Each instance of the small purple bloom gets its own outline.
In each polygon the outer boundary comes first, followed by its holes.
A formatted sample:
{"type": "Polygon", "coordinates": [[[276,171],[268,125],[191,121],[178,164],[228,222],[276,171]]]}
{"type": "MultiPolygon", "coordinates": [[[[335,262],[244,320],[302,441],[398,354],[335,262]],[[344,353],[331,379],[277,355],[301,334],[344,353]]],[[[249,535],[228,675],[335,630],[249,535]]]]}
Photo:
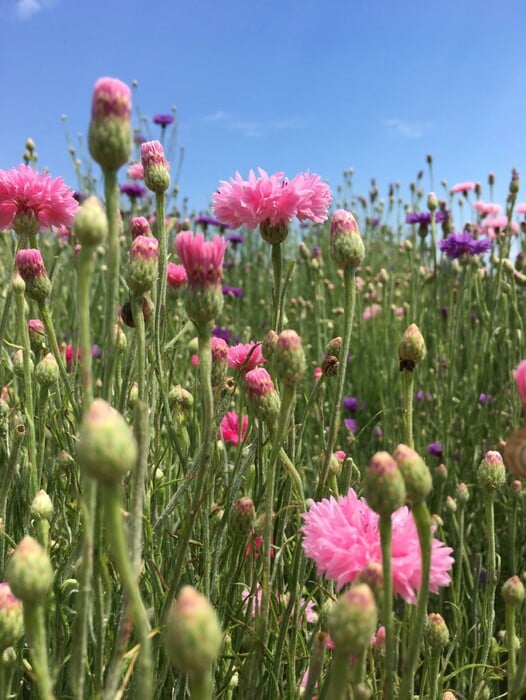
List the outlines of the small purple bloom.
{"type": "Polygon", "coordinates": [[[347,396],[349,397],[344,397],[343,400],[342,405],[344,409],[352,411],[356,411],[358,407],[358,400],[356,397],[352,396],[347,396]]]}
{"type": "Polygon", "coordinates": [[[440,312],[443,318],[446,319],[447,319],[448,315],[448,308],[447,306],[443,306],[440,308],[440,312]]]}
{"type": "Polygon", "coordinates": [[[493,401],[493,397],[491,394],[481,393],[479,397],[478,401],[480,405],[485,405],[489,404],[493,401]]]}
{"type": "Polygon", "coordinates": [[[223,294],[227,296],[229,295],[238,298],[240,298],[244,296],[244,291],[240,288],[235,287],[227,285],[223,285],[222,290],[223,294]]]}
{"type": "Polygon", "coordinates": [[[120,185],[120,192],[127,195],[131,199],[142,198],[146,196],[147,192],[146,188],[134,183],[125,183],[120,185]]]}
{"type": "Polygon", "coordinates": [[[378,440],[381,440],[383,436],[383,431],[381,426],[379,425],[378,425],[374,427],[373,432],[373,437],[378,440]]]}
{"type": "Polygon", "coordinates": [[[424,400],[425,396],[425,395],[423,390],[419,390],[416,394],[416,399],[418,402],[422,402],[424,400]]]}
{"type": "MultiPolygon", "coordinates": [[[[406,224],[417,224],[427,226],[431,224],[431,212],[411,212],[406,215],[406,224]]],[[[449,216],[449,212],[447,211],[437,211],[435,217],[436,223],[441,223],[446,220],[449,216]]]]}
{"type": "Polygon", "coordinates": [[[351,432],[351,433],[356,434],[357,430],[357,424],[356,420],[352,418],[349,418],[344,420],[345,427],[351,432]]]}
{"type": "Polygon", "coordinates": [[[74,191],[73,193],[73,197],[80,205],[84,202],[87,197],[88,196],[78,191],[74,191]]]}
{"type": "Polygon", "coordinates": [[[441,458],[443,449],[442,445],[440,442],[436,441],[437,442],[430,443],[427,448],[428,453],[434,456],[441,458]]]}
{"type": "Polygon", "coordinates": [[[225,236],[225,240],[229,241],[233,246],[235,246],[244,242],[244,238],[241,234],[231,233],[233,234],[228,234],[225,236]]]}
{"type": "Polygon", "coordinates": [[[487,238],[479,239],[474,239],[470,233],[465,231],[461,233],[450,233],[447,238],[439,242],[439,248],[451,259],[457,259],[463,256],[472,256],[485,253],[489,251],[492,244],[491,240],[487,238]]]}
{"type": "Polygon", "coordinates": [[[92,357],[97,358],[101,357],[102,353],[101,348],[96,344],[94,344],[91,349],[91,351],[92,357]]]}
{"type": "Polygon", "coordinates": [[[134,143],[138,145],[142,145],[141,144],[146,142],[146,138],[141,134],[136,132],[134,135],[134,143]]]}
{"type": "Polygon", "coordinates": [[[205,215],[200,215],[195,218],[195,223],[201,225],[206,229],[207,226],[215,226],[224,229],[230,228],[228,225],[224,224],[217,219],[211,216],[205,215]]]}
{"type": "Polygon", "coordinates": [[[212,329],[212,335],[219,338],[223,339],[226,343],[230,343],[232,335],[231,330],[217,326],[212,329]]]}
{"type": "Polygon", "coordinates": [[[153,116],[153,123],[160,126],[164,128],[172,124],[175,119],[173,115],[169,114],[157,114],[153,116]]]}

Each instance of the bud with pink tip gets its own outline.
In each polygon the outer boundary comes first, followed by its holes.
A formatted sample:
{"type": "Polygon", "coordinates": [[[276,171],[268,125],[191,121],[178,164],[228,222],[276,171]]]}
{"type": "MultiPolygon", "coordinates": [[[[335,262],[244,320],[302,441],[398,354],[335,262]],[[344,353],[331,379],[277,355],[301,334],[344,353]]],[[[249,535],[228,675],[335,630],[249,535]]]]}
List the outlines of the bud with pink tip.
{"type": "Polygon", "coordinates": [[[0,653],[10,646],[14,646],[22,636],[24,631],[22,602],[13,594],[7,582],[2,582],[0,585],[0,653]]]}
{"type": "Polygon", "coordinates": [[[24,603],[36,604],[44,602],[52,585],[53,573],[48,555],[38,542],[30,536],[25,536],[19,543],[9,561],[6,570],[6,579],[14,595],[24,603]]]}
{"type": "Polygon", "coordinates": [[[21,277],[25,283],[25,291],[28,297],[40,303],[44,302],[50,295],[51,291],[51,283],[46,270],[40,251],[34,248],[26,248],[18,251],[16,255],[16,266],[21,277]]]}
{"type": "Polygon", "coordinates": [[[293,329],[286,329],[280,333],[275,348],[273,358],[274,367],[278,378],[284,385],[294,387],[301,382],[306,371],[306,362],[304,350],[302,344],[301,338],[293,329]]]}
{"type": "Polygon", "coordinates": [[[131,291],[137,296],[141,296],[152,288],[157,275],[158,255],[158,240],[154,237],[139,235],[132,242],[129,253],[128,268],[128,284],[131,291]]]}
{"type": "Polygon", "coordinates": [[[370,507],[381,516],[389,516],[406,502],[406,489],[403,476],[397,464],[390,454],[383,450],[374,454],[369,463],[364,476],[364,495],[370,507]]]}
{"type": "Polygon", "coordinates": [[[361,583],[354,585],[340,597],[329,613],[328,620],[329,631],[337,652],[349,656],[353,655],[360,656],[368,648],[371,639],[376,629],[378,613],[374,595],[367,584],[361,583]]]}
{"type": "Polygon", "coordinates": [[[362,237],[360,233],[357,221],[352,213],[343,209],[339,209],[333,215],[331,220],[330,239],[330,255],[337,267],[341,269],[358,267],[362,262],[365,256],[365,249],[362,237]]]}
{"type": "Polygon", "coordinates": [[[418,363],[424,359],[426,355],[426,348],[425,341],[417,324],[413,323],[405,330],[398,347],[398,354],[400,361],[400,371],[405,369],[412,371],[418,363]]]}
{"type": "Polygon", "coordinates": [[[94,247],[102,243],[108,235],[108,223],[105,211],[102,206],[99,200],[96,196],[89,196],[82,204],[73,221],[73,230],[77,239],[82,246],[94,247]]]}
{"type": "Polygon", "coordinates": [[[145,236],[152,236],[152,233],[150,225],[147,219],[141,216],[137,216],[130,219],[130,231],[132,240],[140,235],[145,236]]]}
{"type": "Polygon", "coordinates": [[[427,620],[427,624],[424,631],[424,637],[431,650],[440,651],[448,645],[449,641],[449,630],[442,616],[438,613],[429,613],[427,620]]]}
{"type": "Polygon", "coordinates": [[[405,483],[407,498],[407,502],[411,505],[424,501],[432,490],[432,479],[430,471],[423,459],[415,450],[404,444],[399,444],[393,453],[393,457],[401,472],[405,483]]]}
{"type": "Polygon", "coordinates": [[[479,467],[478,476],[479,482],[482,487],[489,491],[494,491],[505,483],[506,477],[504,463],[501,454],[497,451],[487,451],[479,467]]]}
{"type": "Polygon", "coordinates": [[[144,170],[144,180],[147,187],[156,194],[160,194],[166,191],[170,184],[170,180],[169,165],[166,159],[163,146],[159,141],[151,141],[141,144],[141,159],[144,170]]]}
{"type": "Polygon", "coordinates": [[[258,367],[246,373],[245,378],[247,398],[250,407],[258,419],[264,422],[268,425],[273,425],[277,420],[280,410],[280,399],[272,380],[267,370],[261,367],[258,367]]]}
{"type": "Polygon", "coordinates": [[[96,81],[93,92],[91,116],[88,139],[90,152],[95,161],[101,166],[103,170],[116,171],[129,160],[132,148],[131,111],[131,92],[128,86],[120,80],[108,77],[104,77],[96,81]]]}
{"type": "Polygon", "coordinates": [[[35,371],[35,378],[40,385],[45,388],[49,388],[57,382],[59,377],[59,370],[57,362],[53,354],[48,352],[44,357],[37,365],[35,371]]]}

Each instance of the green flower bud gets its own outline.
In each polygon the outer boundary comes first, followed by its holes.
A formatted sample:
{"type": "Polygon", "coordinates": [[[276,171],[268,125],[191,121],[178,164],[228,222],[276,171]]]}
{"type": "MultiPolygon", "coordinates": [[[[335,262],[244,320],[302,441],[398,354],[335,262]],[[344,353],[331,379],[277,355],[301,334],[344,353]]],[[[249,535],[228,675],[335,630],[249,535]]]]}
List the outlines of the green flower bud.
{"type": "Polygon", "coordinates": [[[277,344],[278,338],[278,334],[273,330],[269,330],[262,342],[262,346],[261,348],[263,356],[267,361],[271,361],[273,356],[274,351],[277,344]]]}
{"type": "Polygon", "coordinates": [[[430,471],[422,458],[416,451],[406,445],[400,444],[395,450],[393,457],[397,464],[401,472],[405,482],[407,502],[411,505],[425,500],[431,491],[432,487],[432,479],[430,471]]]}
{"type": "Polygon", "coordinates": [[[288,329],[281,332],[278,338],[274,352],[273,362],[277,377],[285,385],[294,387],[301,382],[306,371],[306,361],[301,339],[299,335],[294,330],[288,329]]]}
{"type": "Polygon", "coordinates": [[[231,516],[231,528],[234,534],[245,535],[249,533],[254,528],[255,520],[255,509],[253,501],[250,497],[242,497],[235,502],[233,508],[231,516]]]}
{"type": "Polygon", "coordinates": [[[442,616],[437,613],[429,613],[426,626],[424,630],[424,637],[426,642],[432,650],[440,651],[446,647],[449,642],[449,630],[442,616]]]}
{"type": "Polygon", "coordinates": [[[466,484],[462,482],[457,487],[456,491],[456,495],[457,501],[460,506],[464,505],[468,502],[470,495],[468,487],[466,484]]]}
{"type": "Polygon", "coordinates": [[[30,536],[26,536],[19,543],[6,566],[6,579],[14,595],[24,603],[43,603],[51,587],[53,579],[53,572],[48,555],[38,542],[30,536]]]}
{"type": "Polygon", "coordinates": [[[32,515],[39,519],[48,521],[51,519],[53,512],[53,504],[48,494],[44,490],[40,490],[34,498],[31,505],[31,511],[32,515]]]}
{"type": "Polygon", "coordinates": [[[4,652],[7,648],[15,645],[22,636],[24,631],[22,602],[13,595],[8,583],[4,582],[0,584],[0,652],[4,652]]]}
{"type": "Polygon", "coordinates": [[[128,270],[128,284],[130,289],[135,295],[140,296],[151,289],[157,277],[158,249],[158,241],[154,237],[138,235],[132,242],[129,253],[128,270]]]}
{"type": "Polygon", "coordinates": [[[222,643],[222,632],[217,615],[207,599],[191,586],[184,586],[172,604],[167,617],[164,635],[167,652],[171,661],[178,670],[192,676],[198,676],[206,672],[215,661],[219,655],[222,643]]]}
{"type": "Polygon", "coordinates": [[[406,369],[412,371],[416,365],[426,357],[426,344],[418,326],[413,323],[406,330],[403,335],[398,347],[398,354],[400,361],[400,370],[406,369]]]}
{"type": "Polygon", "coordinates": [[[375,631],[377,623],[377,607],[373,593],[367,584],[355,584],[340,597],[330,612],[328,620],[329,631],[337,652],[347,655],[360,655],[368,648],[371,638],[375,631]]]}
{"type": "MultiPolygon", "coordinates": [[[[24,350],[20,349],[16,350],[12,357],[12,361],[13,371],[16,376],[21,378],[24,377],[24,350]]],[[[34,367],[33,362],[30,357],[29,362],[29,367],[32,375],[34,367]]]]}
{"type": "Polygon", "coordinates": [[[503,598],[506,604],[517,606],[523,603],[525,596],[525,588],[520,578],[515,575],[510,578],[502,585],[501,592],[503,598]]]}
{"type": "Polygon", "coordinates": [[[168,188],[170,184],[170,177],[169,166],[165,156],[163,145],[158,141],[151,141],[141,144],[141,159],[144,170],[144,180],[147,187],[155,193],[160,194],[165,192],[168,188]]]}
{"type": "Polygon", "coordinates": [[[331,221],[330,236],[330,254],[332,259],[338,268],[344,269],[347,267],[356,268],[362,263],[365,256],[365,248],[356,219],[351,212],[340,209],[333,214],[331,221]]]}
{"type": "Polygon", "coordinates": [[[501,454],[496,451],[488,451],[485,455],[479,467],[478,474],[479,484],[488,491],[494,491],[505,483],[506,477],[504,463],[501,454]]]}
{"type": "Polygon", "coordinates": [[[51,294],[51,285],[40,251],[33,248],[26,248],[18,251],[16,255],[16,265],[19,273],[25,283],[25,290],[27,297],[40,303],[46,300],[51,294]]]}
{"type": "Polygon", "coordinates": [[[281,221],[274,225],[270,223],[269,218],[260,224],[259,228],[261,237],[268,243],[274,245],[280,244],[282,242],[287,238],[289,230],[289,226],[287,221],[281,221]]]}
{"type": "Polygon", "coordinates": [[[334,356],[340,362],[340,355],[341,351],[342,343],[343,342],[342,337],[335,337],[328,343],[325,349],[325,356],[334,356]]]}
{"type": "Polygon", "coordinates": [[[59,370],[58,365],[54,356],[52,353],[49,353],[36,365],[35,376],[36,381],[43,387],[48,388],[52,386],[57,382],[59,375],[59,370]]]}
{"type": "Polygon", "coordinates": [[[73,223],[73,230],[77,239],[82,246],[91,247],[95,247],[100,244],[106,239],[108,232],[108,223],[105,211],[102,206],[99,200],[96,196],[89,196],[83,203],[75,216],[73,223]]]}
{"type": "Polygon", "coordinates": [[[101,165],[103,170],[116,171],[129,160],[132,149],[131,106],[131,92],[127,85],[116,79],[110,78],[101,78],[95,83],[93,95],[91,119],[88,136],[89,150],[94,160],[101,165]]]}
{"type": "Polygon", "coordinates": [[[385,450],[374,454],[369,463],[364,476],[364,495],[370,507],[381,516],[389,516],[406,502],[406,489],[403,476],[394,459],[385,450]]]}
{"type": "Polygon", "coordinates": [[[89,475],[101,483],[109,485],[118,483],[122,477],[134,467],[137,459],[137,445],[132,431],[121,414],[102,399],[96,399],[92,404],[85,415],[80,428],[77,452],[77,460],[81,468],[89,475]]]}

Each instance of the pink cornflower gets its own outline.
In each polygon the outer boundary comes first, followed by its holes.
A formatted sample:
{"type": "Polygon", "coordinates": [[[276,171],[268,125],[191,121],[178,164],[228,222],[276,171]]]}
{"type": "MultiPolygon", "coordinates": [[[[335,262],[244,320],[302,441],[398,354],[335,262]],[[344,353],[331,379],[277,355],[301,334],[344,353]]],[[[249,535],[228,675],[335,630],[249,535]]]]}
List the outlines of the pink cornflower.
{"type": "Polygon", "coordinates": [[[460,183],[454,185],[451,189],[451,194],[462,193],[466,193],[475,189],[476,183],[472,181],[460,183]]]}
{"type": "Polygon", "coordinates": [[[245,374],[262,364],[266,361],[262,354],[261,345],[260,343],[251,342],[247,344],[240,344],[228,348],[228,353],[227,358],[229,367],[237,370],[245,374]]]}
{"type": "Polygon", "coordinates": [[[517,367],[513,372],[513,377],[515,381],[522,405],[526,407],[526,360],[522,360],[517,367]]]}
{"type": "Polygon", "coordinates": [[[245,437],[248,427],[248,416],[243,416],[241,420],[241,430],[240,432],[239,417],[235,411],[229,411],[224,417],[221,422],[220,427],[219,434],[223,440],[237,446],[240,440],[243,441],[245,437]]]}
{"type": "Polygon", "coordinates": [[[206,241],[202,233],[193,234],[190,230],[178,233],[175,239],[175,245],[177,253],[185,269],[189,284],[202,287],[210,284],[215,285],[220,284],[223,274],[223,264],[224,254],[228,244],[221,236],[214,236],[211,241],[206,241]]]}
{"type": "MultiPolygon", "coordinates": [[[[338,589],[353,582],[366,565],[372,562],[382,563],[379,530],[379,517],[369,506],[363,497],[359,499],[352,488],[345,497],[325,499],[312,505],[309,511],[303,514],[305,524],[302,528],[304,535],[303,545],[306,555],[315,561],[319,572],[337,582],[338,589]]],[[[394,592],[409,603],[414,604],[421,580],[421,557],[417,531],[411,511],[405,506],[392,513],[392,564],[394,592]]],[[[429,591],[438,593],[439,587],[450,585],[449,572],[453,564],[452,549],[433,537],[429,591]]]]}
{"type": "Polygon", "coordinates": [[[516,205],[515,209],[518,214],[526,214],[526,203],[520,203],[516,205]]]}
{"type": "Polygon", "coordinates": [[[494,203],[486,203],[480,200],[478,200],[473,203],[472,208],[480,214],[490,216],[498,216],[502,210],[501,205],[494,203]]]}
{"type": "Polygon", "coordinates": [[[128,167],[127,175],[130,179],[135,180],[144,180],[144,168],[142,163],[133,163],[128,167]]]}
{"type": "Polygon", "coordinates": [[[73,196],[73,191],[64,182],[61,178],[53,178],[45,173],[39,173],[29,166],[22,164],[17,167],[6,171],[0,170],[0,229],[13,228],[22,235],[28,232],[32,234],[37,233],[42,228],[66,226],[70,225],[80,206],[73,196]]]}
{"type": "MultiPolygon", "coordinates": [[[[482,227],[489,238],[493,239],[497,238],[498,233],[504,231],[508,225],[508,216],[499,216],[492,218],[486,218],[483,223],[482,227]]],[[[519,228],[516,222],[512,222],[511,227],[511,234],[518,234],[519,228]]]]}
{"type": "Polygon", "coordinates": [[[366,322],[377,316],[381,310],[381,306],[375,303],[366,307],[363,312],[363,318],[366,322]]]}
{"type": "Polygon", "coordinates": [[[179,265],[174,263],[167,263],[167,283],[170,288],[177,289],[186,284],[187,282],[187,276],[186,271],[183,265],[179,265]]]}
{"type": "Polygon", "coordinates": [[[109,77],[104,77],[98,79],[95,83],[93,90],[91,116],[92,120],[113,118],[115,117],[129,121],[131,117],[131,92],[129,87],[124,83],[117,79],[109,77]]]}
{"type": "Polygon", "coordinates": [[[332,200],[328,186],[322,182],[318,175],[308,173],[300,174],[290,181],[284,180],[284,172],[279,172],[269,175],[262,169],[258,167],[259,177],[251,170],[247,181],[243,180],[240,174],[236,173],[235,179],[231,178],[229,182],[221,181],[218,191],[214,193],[212,210],[215,216],[222,222],[236,228],[244,225],[252,229],[267,221],[271,226],[290,222],[295,215],[302,221],[307,219],[320,223],[327,219],[327,210],[332,200]]]}

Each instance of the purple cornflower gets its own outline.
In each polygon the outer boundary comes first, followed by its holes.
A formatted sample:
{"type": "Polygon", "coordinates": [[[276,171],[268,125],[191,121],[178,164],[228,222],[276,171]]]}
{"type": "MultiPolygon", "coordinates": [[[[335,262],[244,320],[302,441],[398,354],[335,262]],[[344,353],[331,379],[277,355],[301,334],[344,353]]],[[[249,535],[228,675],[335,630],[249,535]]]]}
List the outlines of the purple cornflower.
{"type": "Polygon", "coordinates": [[[358,399],[353,396],[343,397],[342,405],[344,409],[352,411],[356,411],[358,407],[358,399]]]}
{"type": "Polygon", "coordinates": [[[195,223],[202,226],[206,229],[207,226],[215,226],[224,229],[230,228],[230,226],[224,224],[217,219],[211,216],[207,215],[200,215],[195,218],[195,223]]]}
{"type": "Polygon", "coordinates": [[[228,234],[225,236],[225,240],[229,241],[233,246],[235,246],[244,242],[244,238],[241,234],[233,233],[232,234],[228,234]]]}
{"type": "Polygon", "coordinates": [[[315,259],[321,259],[322,255],[322,251],[320,246],[314,246],[312,249],[312,257],[315,259]]]}
{"type": "Polygon", "coordinates": [[[157,114],[153,116],[153,123],[162,127],[163,129],[173,123],[175,119],[173,115],[169,114],[157,114]]]}
{"type": "Polygon", "coordinates": [[[416,394],[416,400],[419,402],[423,401],[425,397],[424,391],[423,390],[419,390],[416,394]]]}
{"type": "Polygon", "coordinates": [[[88,196],[78,191],[74,191],[73,193],[73,197],[80,205],[84,202],[87,197],[88,196]]]}
{"type": "Polygon", "coordinates": [[[137,184],[131,183],[125,183],[120,185],[120,192],[127,195],[131,199],[141,198],[145,197],[147,193],[147,189],[137,184]]]}
{"type": "Polygon", "coordinates": [[[244,293],[242,289],[228,285],[223,285],[222,287],[222,291],[224,295],[228,296],[232,296],[238,298],[244,297],[244,293]]]}
{"type": "Polygon", "coordinates": [[[489,404],[493,401],[493,397],[491,394],[481,393],[479,396],[478,401],[480,405],[485,405],[489,404]]]}
{"type": "Polygon", "coordinates": [[[212,336],[223,339],[226,343],[230,342],[232,336],[232,332],[228,329],[217,326],[212,329],[212,336]]]}
{"type": "Polygon", "coordinates": [[[344,419],[344,422],[345,426],[351,433],[356,434],[357,430],[357,423],[355,419],[351,418],[346,418],[348,419],[344,419]]]}
{"type": "Polygon", "coordinates": [[[489,251],[491,247],[491,240],[487,238],[479,239],[474,239],[469,232],[464,232],[460,233],[450,233],[447,238],[439,242],[439,248],[451,259],[457,259],[463,256],[472,256],[485,253],[489,251]]]}
{"type": "Polygon", "coordinates": [[[427,446],[427,449],[428,453],[434,456],[441,458],[443,449],[442,444],[438,441],[431,443],[427,446]]]}
{"type": "Polygon", "coordinates": [[[134,143],[138,145],[140,145],[145,142],[146,142],[146,138],[141,134],[137,132],[134,135],[134,143]]]}
{"type": "MultiPolygon", "coordinates": [[[[417,224],[426,226],[431,224],[431,212],[411,212],[406,215],[406,224],[417,224]]],[[[446,220],[449,216],[449,211],[442,211],[440,210],[436,212],[435,219],[436,223],[441,223],[446,220]]]]}

